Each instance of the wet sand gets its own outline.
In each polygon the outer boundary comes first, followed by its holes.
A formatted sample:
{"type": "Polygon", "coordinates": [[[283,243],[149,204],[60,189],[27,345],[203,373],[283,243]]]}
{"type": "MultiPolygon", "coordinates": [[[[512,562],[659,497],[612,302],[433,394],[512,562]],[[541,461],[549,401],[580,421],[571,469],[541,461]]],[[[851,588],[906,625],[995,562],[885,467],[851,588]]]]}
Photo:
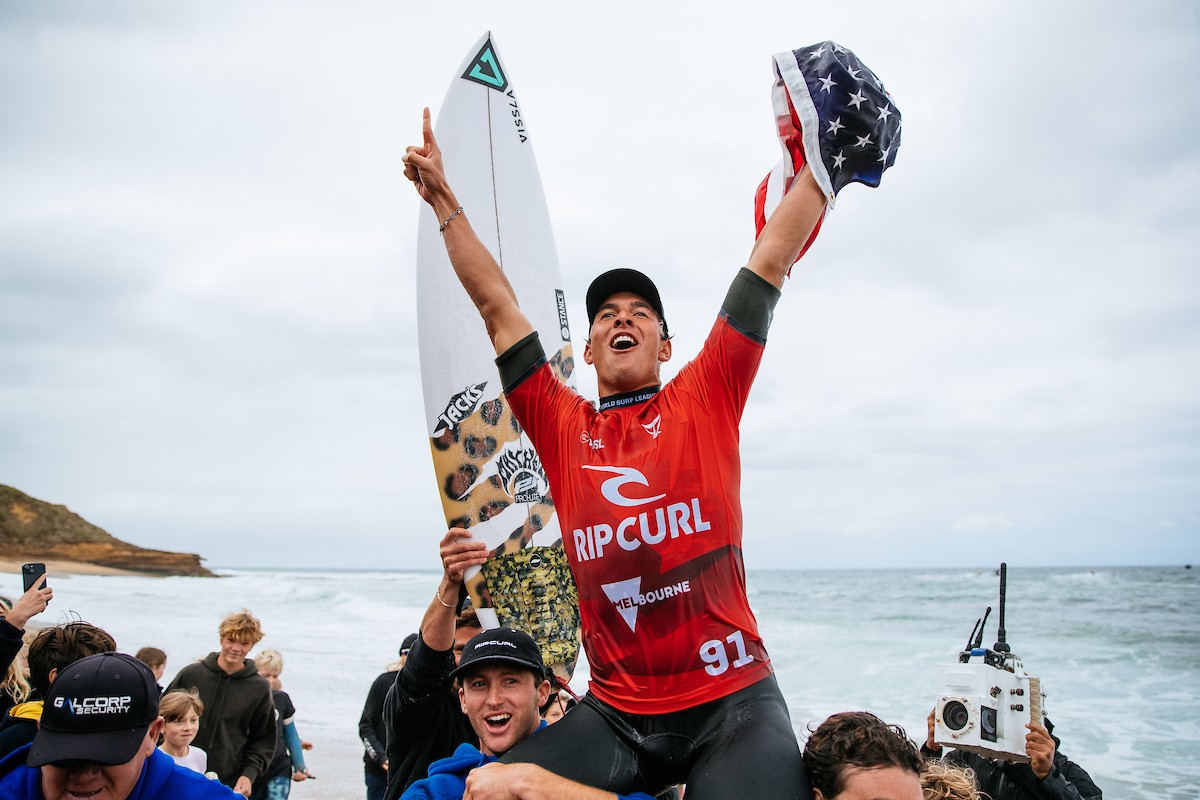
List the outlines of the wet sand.
{"type": "MultiPolygon", "coordinates": [[[[149,576],[149,573],[100,565],[84,562],[64,560],[51,560],[45,562],[48,575],[109,575],[132,576],[149,576]]],[[[0,557],[0,571],[19,574],[24,561],[0,557]]]]}

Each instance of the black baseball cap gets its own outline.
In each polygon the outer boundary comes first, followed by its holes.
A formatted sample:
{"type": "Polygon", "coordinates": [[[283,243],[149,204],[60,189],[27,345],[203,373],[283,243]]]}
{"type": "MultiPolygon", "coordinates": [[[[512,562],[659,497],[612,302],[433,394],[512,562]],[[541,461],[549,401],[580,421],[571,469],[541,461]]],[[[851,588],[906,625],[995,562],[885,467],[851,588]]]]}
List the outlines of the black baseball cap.
{"type": "Polygon", "coordinates": [[[457,678],[476,667],[489,663],[504,662],[516,664],[532,670],[539,679],[544,677],[546,673],[540,649],[530,635],[521,631],[505,628],[492,628],[477,634],[469,640],[464,649],[457,668],[451,674],[451,678],[457,678]]]}
{"type": "Polygon", "coordinates": [[[108,652],[85,657],[69,665],[58,674],[47,694],[39,727],[26,762],[31,768],[66,761],[84,761],[104,765],[122,764],[131,760],[143,744],[149,727],[159,717],[159,692],[152,671],[130,655],[108,652]]]}
{"type": "Polygon", "coordinates": [[[409,651],[418,638],[417,633],[412,633],[405,637],[399,650],[399,655],[403,656],[408,654],[409,651]]]}
{"type": "Polygon", "coordinates": [[[616,268],[603,273],[593,280],[586,294],[586,306],[589,328],[593,323],[601,305],[611,296],[620,292],[631,292],[640,296],[647,301],[657,314],[662,322],[664,337],[669,336],[661,299],[656,286],[650,278],[638,270],[627,268],[616,268]]]}

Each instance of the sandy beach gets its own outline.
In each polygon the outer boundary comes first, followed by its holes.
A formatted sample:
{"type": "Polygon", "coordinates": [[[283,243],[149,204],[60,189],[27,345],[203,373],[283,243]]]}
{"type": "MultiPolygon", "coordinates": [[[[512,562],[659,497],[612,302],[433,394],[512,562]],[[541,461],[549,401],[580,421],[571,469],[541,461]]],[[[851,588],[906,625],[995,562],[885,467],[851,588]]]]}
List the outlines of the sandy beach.
{"type": "MultiPolygon", "coordinates": [[[[150,576],[149,573],[100,565],[84,562],[61,560],[51,560],[45,562],[48,575],[52,577],[56,575],[89,575],[150,576]]],[[[0,557],[0,572],[20,574],[24,561],[0,557]]]]}

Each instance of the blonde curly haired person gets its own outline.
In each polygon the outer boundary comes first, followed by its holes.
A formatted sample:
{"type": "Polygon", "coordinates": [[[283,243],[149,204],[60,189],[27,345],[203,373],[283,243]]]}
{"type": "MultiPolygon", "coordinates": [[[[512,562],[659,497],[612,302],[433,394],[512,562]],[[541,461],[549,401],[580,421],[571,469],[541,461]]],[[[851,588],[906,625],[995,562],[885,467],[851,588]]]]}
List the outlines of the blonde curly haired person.
{"type": "Polygon", "coordinates": [[[923,766],[920,777],[924,800],[983,800],[988,797],[977,789],[974,772],[969,768],[960,768],[938,761],[927,761],[923,766]]]}

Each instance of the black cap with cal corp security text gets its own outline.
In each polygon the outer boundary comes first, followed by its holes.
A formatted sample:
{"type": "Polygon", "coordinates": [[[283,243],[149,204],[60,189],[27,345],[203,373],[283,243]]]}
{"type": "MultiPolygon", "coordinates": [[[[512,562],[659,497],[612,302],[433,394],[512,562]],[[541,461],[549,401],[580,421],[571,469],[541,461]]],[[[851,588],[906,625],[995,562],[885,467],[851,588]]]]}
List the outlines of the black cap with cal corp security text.
{"type": "Polygon", "coordinates": [[[89,656],[73,663],[59,672],[49,690],[44,706],[39,729],[25,763],[31,767],[66,761],[82,761],[105,765],[121,764],[132,760],[145,740],[148,728],[159,715],[159,691],[150,669],[129,655],[109,652],[89,656]]]}

